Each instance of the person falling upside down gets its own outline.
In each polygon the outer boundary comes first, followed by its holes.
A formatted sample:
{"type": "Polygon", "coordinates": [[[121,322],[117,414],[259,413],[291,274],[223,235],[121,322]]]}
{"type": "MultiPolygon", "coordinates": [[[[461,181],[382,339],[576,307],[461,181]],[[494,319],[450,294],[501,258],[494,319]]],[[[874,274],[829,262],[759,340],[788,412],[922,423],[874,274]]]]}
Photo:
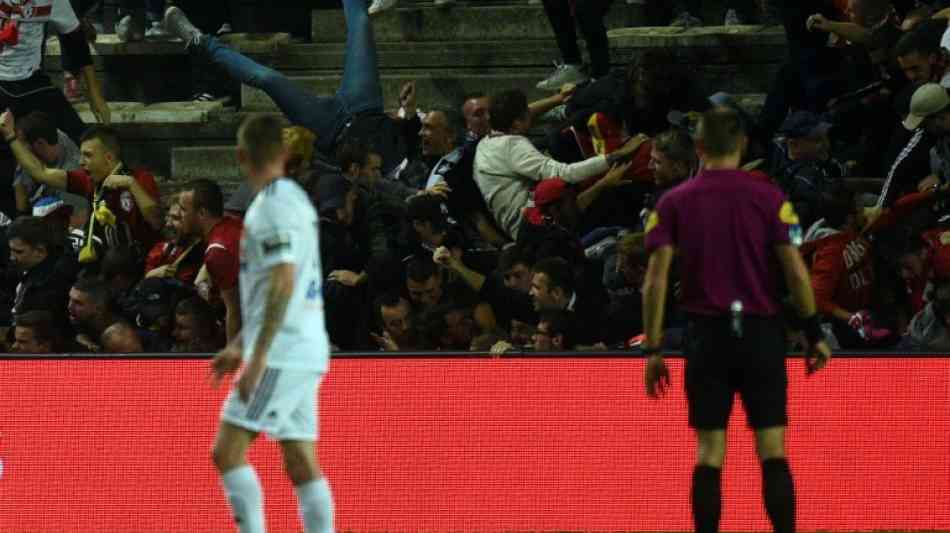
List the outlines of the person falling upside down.
{"type": "Polygon", "coordinates": [[[262,65],[227,47],[215,37],[204,34],[194,26],[179,7],[170,7],[165,11],[164,26],[169,35],[183,39],[188,53],[203,56],[241,83],[265,91],[292,124],[305,127],[317,134],[315,148],[331,158],[338,147],[358,138],[383,158],[382,174],[389,177],[395,176],[407,155],[416,148],[421,124],[416,112],[415,84],[406,84],[400,96],[407,119],[392,118],[385,113],[379,74],[376,44],[366,5],[366,0],[342,0],[347,30],[343,77],[337,92],[329,97],[315,95],[277,71],[262,65]]]}

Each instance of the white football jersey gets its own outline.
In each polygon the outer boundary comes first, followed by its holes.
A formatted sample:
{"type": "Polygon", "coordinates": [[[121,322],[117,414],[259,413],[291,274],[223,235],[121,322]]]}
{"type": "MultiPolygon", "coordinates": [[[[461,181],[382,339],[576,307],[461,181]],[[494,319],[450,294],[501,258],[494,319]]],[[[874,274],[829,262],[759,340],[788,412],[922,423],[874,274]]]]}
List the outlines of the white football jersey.
{"type": "Polygon", "coordinates": [[[0,44],[0,81],[17,81],[27,79],[41,67],[43,42],[45,34],[45,25],[49,24],[53,31],[60,34],[71,33],[79,27],[79,22],[68,0],[0,0],[0,23],[7,24],[11,21],[17,25],[18,37],[15,44],[0,44]]]}
{"type": "Polygon", "coordinates": [[[239,286],[243,319],[242,339],[244,360],[249,361],[261,327],[270,286],[270,270],[278,264],[292,263],[296,268],[294,291],[288,303],[285,317],[267,356],[267,367],[326,372],[329,358],[329,342],[325,324],[318,230],[318,216],[308,196],[300,186],[291,179],[281,178],[271,183],[258,193],[248,209],[244,221],[244,232],[242,237],[239,286]]]}

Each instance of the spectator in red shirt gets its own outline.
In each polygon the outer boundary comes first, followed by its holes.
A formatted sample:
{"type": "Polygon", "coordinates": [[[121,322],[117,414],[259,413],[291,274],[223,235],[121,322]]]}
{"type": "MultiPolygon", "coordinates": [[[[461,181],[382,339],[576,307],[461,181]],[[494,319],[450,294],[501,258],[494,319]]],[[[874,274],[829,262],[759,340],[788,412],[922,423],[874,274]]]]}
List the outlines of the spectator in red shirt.
{"type": "Polygon", "coordinates": [[[913,239],[904,250],[899,261],[900,274],[906,285],[912,311],[916,313],[922,310],[931,299],[930,295],[934,287],[934,282],[941,281],[950,281],[950,229],[944,228],[936,228],[923,233],[919,239],[913,239]]]}
{"type": "MultiPolygon", "coordinates": [[[[950,272],[950,235],[944,236],[944,229],[937,228],[923,232],[920,237],[906,238],[912,235],[917,235],[920,230],[910,229],[910,233],[902,237],[906,240],[906,245],[898,254],[898,271],[906,286],[912,313],[917,314],[929,300],[927,295],[932,289],[931,279],[946,279],[950,272]]],[[[874,232],[900,224],[915,227],[928,227],[919,225],[922,221],[912,222],[919,214],[929,219],[933,214],[921,213],[934,201],[939,199],[943,194],[932,189],[927,191],[908,194],[898,199],[892,208],[881,210],[874,208],[865,210],[866,216],[872,220],[865,232],[874,232]]]]}
{"type": "MultiPolygon", "coordinates": [[[[19,164],[37,183],[84,197],[94,204],[87,231],[100,238],[105,248],[132,247],[140,250],[143,255],[157,240],[162,221],[158,189],[153,176],[145,170],[127,170],[121,159],[120,139],[113,129],[106,127],[91,128],[81,137],[80,154],[80,169],[71,171],[48,167],[35,156],[29,146],[16,137],[13,113],[5,112],[0,119],[0,132],[8,142],[19,164]]],[[[87,239],[88,244],[80,253],[80,263],[91,263],[101,259],[103,251],[93,247],[94,239],[87,239]]]]}
{"type": "Polygon", "coordinates": [[[939,227],[928,231],[922,234],[922,239],[927,245],[930,251],[930,262],[932,277],[938,280],[945,281],[950,280],[950,228],[944,227],[939,227]]]}
{"type": "Polygon", "coordinates": [[[227,338],[229,342],[239,333],[241,325],[241,316],[238,286],[238,279],[240,267],[240,243],[243,225],[239,219],[224,215],[224,202],[223,193],[219,185],[211,180],[200,179],[193,182],[181,193],[179,202],[182,209],[182,234],[202,237],[206,243],[203,270],[206,271],[212,285],[212,294],[217,293],[225,307],[227,338]]]}
{"type": "Polygon", "coordinates": [[[198,246],[201,241],[201,236],[195,235],[188,235],[182,232],[182,208],[178,203],[174,203],[169,208],[166,218],[165,228],[169,235],[169,239],[158,243],[150,250],[146,258],[145,267],[145,278],[175,278],[187,284],[193,284],[204,261],[202,249],[198,246]]]}
{"type": "Polygon", "coordinates": [[[848,202],[830,202],[823,211],[824,218],[811,229],[806,240],[813,241],[814,254],[811,264],[811,280],[818,310],[826,319],[830,319],[834,333],[843,348],[857,349],[871,345],[878,345],[890,336],[890,331],[875,327],[869,309],[872,303],[875,275],[871,241],[861,234],[863,220],[856,205],[848,202]]]}

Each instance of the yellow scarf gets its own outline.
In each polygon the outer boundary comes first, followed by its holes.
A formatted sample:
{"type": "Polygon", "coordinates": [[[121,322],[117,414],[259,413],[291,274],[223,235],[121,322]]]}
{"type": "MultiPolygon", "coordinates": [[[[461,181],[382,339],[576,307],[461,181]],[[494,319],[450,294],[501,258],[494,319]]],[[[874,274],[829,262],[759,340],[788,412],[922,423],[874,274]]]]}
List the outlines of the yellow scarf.
{"type": "Polygon", "coordinates": [[[110,226],[114,226],[117,220],[116,217],[108,207],[106,200],[102,198],[103,194],[103,189],[101,183],[94,196],[92,213],[89,218],[88,228],[85,243],[79,254],[79,263],[84,264],[94,262],[98,259],[98,253],[95,247],[94,240],[94,230],[97,223],[103,225],[110,226]]]}

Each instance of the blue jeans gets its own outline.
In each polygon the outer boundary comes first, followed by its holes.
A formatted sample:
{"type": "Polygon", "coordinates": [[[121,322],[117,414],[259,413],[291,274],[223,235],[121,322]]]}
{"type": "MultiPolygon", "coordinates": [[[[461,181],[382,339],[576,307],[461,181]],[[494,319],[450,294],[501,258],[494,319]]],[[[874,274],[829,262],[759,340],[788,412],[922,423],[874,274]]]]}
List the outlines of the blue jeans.
{"type": "Polygon", "coordinates": [[[334,96],[318,96],[301,87],[276,70],[266,67],[227,47],[211,35],[202,38],[200,48],[212,61],[237,81],[264,91],[276,104],[291,123],[308,128],[317,134],[316,148],[325,154],[331,155],[338,134],[354,115],[365,113],[383,113],[384,106],[379,76],[377,53],[373,29],[367,13],[366,0],[343,0],[344,14],[348,30],[345,48],[344,71],[341,84],[334,96]]]}

